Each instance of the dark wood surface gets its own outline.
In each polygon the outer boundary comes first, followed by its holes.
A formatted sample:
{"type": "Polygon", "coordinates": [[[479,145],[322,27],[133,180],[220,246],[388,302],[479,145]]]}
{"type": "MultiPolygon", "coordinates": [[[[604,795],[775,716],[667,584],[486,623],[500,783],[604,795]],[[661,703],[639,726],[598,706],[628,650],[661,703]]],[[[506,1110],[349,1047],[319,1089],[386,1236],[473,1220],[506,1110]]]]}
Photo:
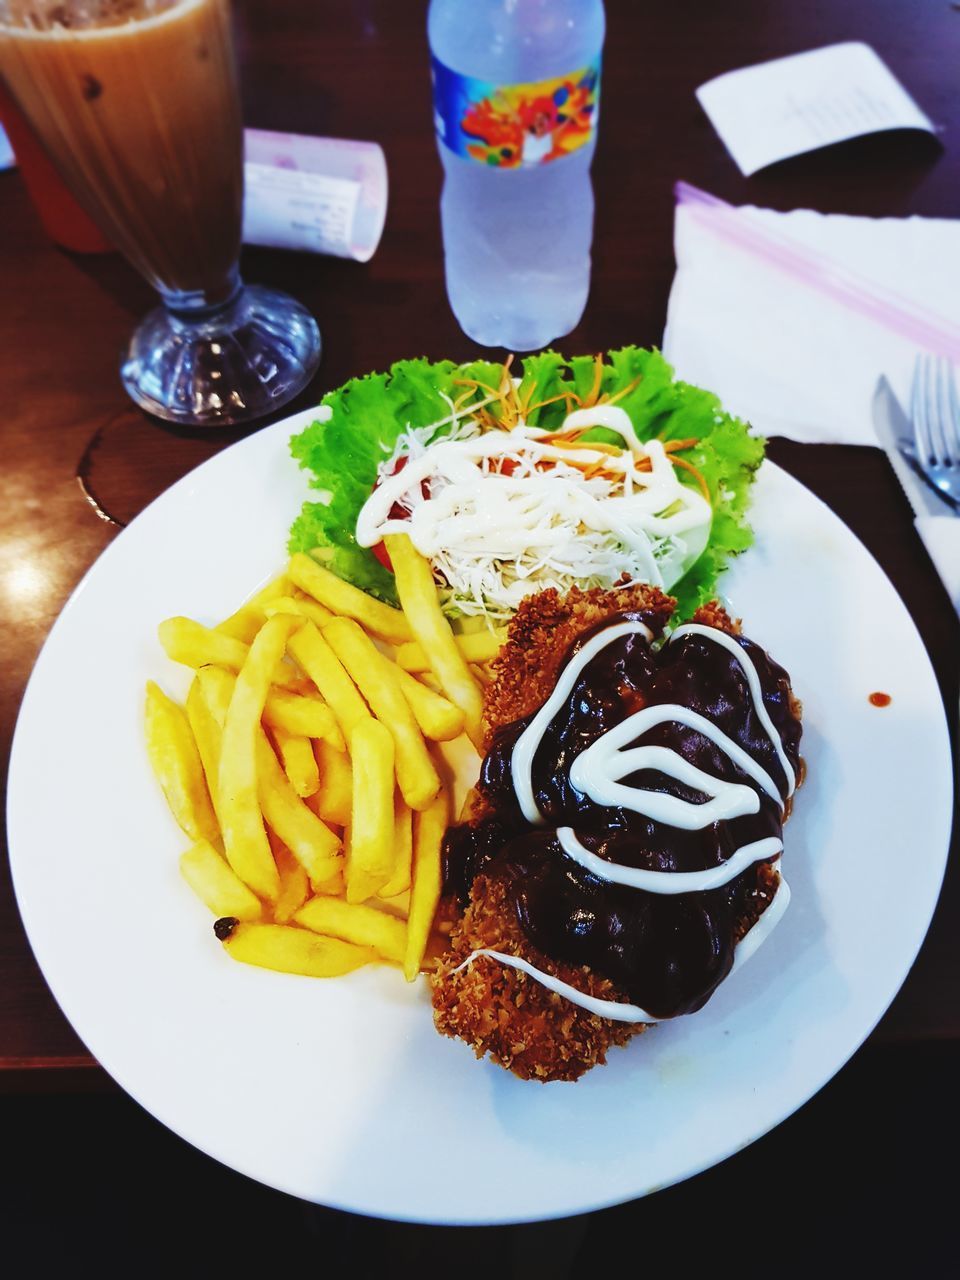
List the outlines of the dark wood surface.
{"type": "MultiPolygon", "coordinates": [[[[592,294],[582,324],[562,345],[570,352],[660,341],[672,272],[672,185],[680,177],[734,202],[873,215],[957,216],[960,199],[960,104],[955,87],[960,55],[960,13],[944,0],[838,0],[791,5],[781,0],[687,0],[681,5],[609,0],[603,119],[594,175],[598,206],[592,294]],[[878,50],[941,129],[939,143],[917,134],[886,135],[788,162],[748,180],[738,173],[694,99],[693,88],[722,70],[844,39],[865,39],[878,50]]],[[[86,454],[90,484],[113,513],[127,520],[171,482],[243,433],[177,434],[147,419],[127,403],[117,377],[117,356],[136,319],[152,304],[149,290],[118,257],[71,258],[45,240],[16,173],[0,174],[0,394],[3,466],[0,472],[0,768],[4,772],[17,710],[35,656],[67,596],[118,530],[97,517],[76,483],[77,462],[86,454]]],[[[377,140],[385,147],[390,175],[390,206],[383,244],[369,265],[259,250],[244,255],[246,278],[288,289],[315,311],[325,337],[325,355],[315,384],[294,408],[305,406],[348,377],[414,354],[465,359],[477,350],[460,332],[445,301],[438,210],[440,172],[432,138],[424,5],[420,0],[311,0],[246,0],[238,5],[246,120],[251,126],[377,140]]],[[[958,706],[959,625],[912,526],[910,512],[882,454],[875,450],[773,443],[769,454],[829,503],[875,554],[903,597],[927,644],[953,724],[958,706]]],[[[112,1087],[54,1004],[23,937],[5,859],[0,866],[0,1089],[21,1090],[112,1087]]],[[[959,1037],[960,884],[951,870],[930,935],[910,976],[873,1037],[907,1042],[959,1037]]]]}
{"type": "MultiPolygon", "coordinates": [[[[960,1044],[866,1045],[845,1069],[801,1110],[744,1152],[691,1180],[650,1197],[587,1215],[512,1228],[446,1228],[377,1221],[315,1206],[257,1184],[188,1146],[122,1094],[82,1097],[0,1097],[4,1158],[0,1174],[0,1220],[7,1252],[28,1241],[34,1276],[69,1274],[128,1277],[148,1242],[150,1260],[159,1272],[161,1258],[173,1276],[273,1274],[280,1269],[361,1280],[453,1277],[457,1280],[567,1280],[624,1274],[624,1261],[641,1253],[637,1273],[713,1277],[721,1257],[735,1254],[738,1280],[806,1280],[818,1274],[933,1279],[956,1274],[955,1181],[938,1173],[949,1153],[943,1099],[955,1093],[960,1044]],[[750,1216],[749,1245],[738,1249],[746,1215],[750,1216]],[[755,1211],[775,1198],[776,1212],[755,1211]]],[[[464,1174],[454,1152],[450,1173],[464,1174]]]]}

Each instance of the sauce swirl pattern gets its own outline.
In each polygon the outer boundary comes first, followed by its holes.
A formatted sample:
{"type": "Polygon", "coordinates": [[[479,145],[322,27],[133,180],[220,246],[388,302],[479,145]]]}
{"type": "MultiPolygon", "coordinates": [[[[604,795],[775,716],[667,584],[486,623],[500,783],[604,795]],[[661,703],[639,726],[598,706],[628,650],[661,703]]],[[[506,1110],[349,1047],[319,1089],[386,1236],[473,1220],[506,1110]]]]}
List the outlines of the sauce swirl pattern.
{"type": "Polygon", "coordinates": [[[446,848],[446,886],[465,897],[476,874],[505,876],[520,925],[534,946],[555,959],[590,966],[620,986],[634,1002],[597,1001],[520,957],[486,948],[470,954],[461,967],[484,955],[523,971],[582,1007],[617,1021],[651,1022],[700,1008],[721,980],[752,955],[786,910],[790,889],[768,869],[781,858],[783,813],[798,779],[800,726],[786,673],[750,640],[696,622],[679,627],[658,650],[645,621],[631,615],[605,625],[573,646],[552,693],[535,714],[500,731],[484,763],[481,784],[497,815],[450,832],[446,848]]]}

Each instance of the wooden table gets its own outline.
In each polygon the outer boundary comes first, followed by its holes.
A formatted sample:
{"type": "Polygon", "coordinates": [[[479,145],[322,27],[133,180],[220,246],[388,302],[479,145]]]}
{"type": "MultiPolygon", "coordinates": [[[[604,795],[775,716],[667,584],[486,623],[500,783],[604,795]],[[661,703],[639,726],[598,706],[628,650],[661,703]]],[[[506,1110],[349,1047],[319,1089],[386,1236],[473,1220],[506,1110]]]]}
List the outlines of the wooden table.
{"type": "MultiPolygon", "coordinates": [[[[907,15],[902,0],[842,0],[830,5],[788,5],[776,0],[688,0],[682,5],[609,0],[602,128],[594,173],[598,205],[592,293],[582,325],[562,345],[570,352],[660,341],[672,273],[673,182],[681,177],[731,201],[859,214],[956,216],[960,199],[960,111],[954,71],[960,63],[960,13],[944,0],[914,0],[907,15]],[[722,70],[844,39],[868,39],[942,128],[941,145],[921,135],[894,135],[866,140],[788,163],[748,180],[738,173],[694,99],[693,88],[722,70]]],[[[127,520],[169,483],[244,433],[191,434],[168,430],[131,408],[117,378],[117,356],[135,321],[153,303],[148,289],[118,257],[69,257],[47,242],[27,201],[18,173],[0,174],[0,330],[3,452],[0,563],[0,744],[5,764],[20,698],[36,654],[69,593],[118,530],[97,517],[74,478],[84,454],[91,484],[111,510],[127,520]]],[[[479,350],[457,328],[444,294],[438,207],[440,171],[431,130],[425,11],[420,0],[355,0],[351,5],[301,0],[238,3],[247,123],[265,128],[379,140],[390,168],[390,208],[383,244],[369,265],[258,250],[245,254],[246,277],[289,290],[315,311],[323,332],[326,351],[317,380],[294,408],[306,406],[348,377],[411,355],[465,359],[479,350]]],[[[921,630],[954,722],[958,700],[958,629],[956,617],[912,527],[910,511],[882,453],[869,449],[773,443],[769,454],[827,501],[865,543],[888,573],[921,630]]],[[[50,997],[23,935],[5,861],[0,866],[0,1090],[113,1088],[50,997]]],[[[948,876],[936,919],[913,971],[873,1037],[910,1043],[960,1037],[956,992],[960,985],[960,886],[954,870],[948,876]]]]}

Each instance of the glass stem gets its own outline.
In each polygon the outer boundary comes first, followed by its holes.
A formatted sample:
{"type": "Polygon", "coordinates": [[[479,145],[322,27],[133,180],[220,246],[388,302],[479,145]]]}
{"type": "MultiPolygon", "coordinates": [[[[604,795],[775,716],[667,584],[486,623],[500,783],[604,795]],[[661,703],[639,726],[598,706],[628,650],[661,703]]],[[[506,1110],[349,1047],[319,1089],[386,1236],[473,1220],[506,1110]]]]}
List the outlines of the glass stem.
{"type": "Polygon", "coordinates": [[[186,322],[201,322],[229,309],[239,296],[243,288],[238,266],[234,266],[222,283],[208,289],[189,291],[157,287],[166,310],[179,319],[186,322]]]}

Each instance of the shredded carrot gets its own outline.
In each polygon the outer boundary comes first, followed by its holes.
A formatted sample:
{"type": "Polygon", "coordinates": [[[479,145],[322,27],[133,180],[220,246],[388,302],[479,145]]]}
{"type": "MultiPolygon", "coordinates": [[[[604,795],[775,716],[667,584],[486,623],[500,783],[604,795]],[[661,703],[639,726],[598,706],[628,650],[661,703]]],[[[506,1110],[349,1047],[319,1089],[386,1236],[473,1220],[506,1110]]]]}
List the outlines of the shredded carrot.
{"type": "Polygon", "coordinates": [[[601,462],[597,461],[588,466],[584,471],[584,478],[588,480],[601,476],[613,479],[620,477],[612,477],[601,462]]]}
{"type": "MultiPolygon", "coordinates": [[[[503,363],[499,385],[496,389],[476,379],[455,379],[453,384],[466,389],[454,402],[454,410],[470,412],[469,399],[478,392],[483,392],[491,404],[474,411],[476,419],[484,430],[511,428],[538,409],[563,400],[569,415],[575,402],[581,408],[590,408],[597,404],[614,404],[634,391],[643,379],[641,374],[614,395],[600,394],[604,369],[603,356],[599,352],[595,358],[593,381],[587,394],[581,397],[569,389],[531,405],[529,401],[532,392],[521,398],[509,373],[515,357],[511,353],[503,363]]],[[[581,461],[576,458],[576,450],[581,449],[617,456],[625,450],[603,442],[582,441],[582,437],[591,427],[582,427],[571,430],[550,432],[539,438],[544,442],[570,452],[569,464],[582,471],[588,480],[601,474],[612,481],[622,479],[620,473],[608,470],[601,460],[581,461]]],[[[680,467],[692,475],[705,499],[710,502],[709,488],[702,474],[692,463],[676,455],[698,445],[698,438],[662,441],[665,454],[674,466],[680,467]]],[[[644,472],[652,470],[652,462],[648,456],[635,461],[635,469],[644,472]]],[[[537,464],[540,469],[553,469],[556,463],[546,458],[537,464]]]]}
{"type": "Polygon", "coordinates": [[[632,393],[639,385],[642,380],[642,375],[639,375],[624,388],[611,397],[606,394],[599,399],[598,404],[604,404],[613,405],[619,400],[632,393]]]}
{"type": "Polygon", "coordinates": [[[531,413],[541,408],[561,400],[569,401],[569,397],[568,393],[561,393],[557,395],[537,402],[531,405],[525,403],[520,406],[523,417],[526,418],[531,413]]]}
{"type": "Polygon", "coordinates": [[[538,438],[538,443],[550,444],[554,447],[569,450],[590,450],[606,454],[610,456],[618,456],[625,451],[621,448],[604,442],[584,441],[578,438],[566,437],[562,432],[555,432],[538,438]]]}
{"type": "Polygon", "coordinates": [[[478,380],[470,379],[455,379],[453,385],[460,385],[468,388],[472,391],[483,391],[487,395],[498,399],[501,393],[488,385],[478,380]]]}
{"type": "Polygon", "coordinates": [[[585,398],[581,398],[580,403],[583,408],[591,407],[595,404],[601,390],[603,371],[603,357],[602,353],[598,353],[595,357],[594,372],[594,378],[590,389],[585,398]]]}
{"type": "Polygon", "coordinates": [[[666,453],[686,450],[695,446],[699,443],[699,438],[689,438],[682,440],[670,440],[663,442],[663,447],[666,453]]]}
{"type": "Polygon", "coordinates": [[[709,504],[710,501],[710,492],[704,477],[698,469],[686,460],[670,454],[670,460],[675,466],[679,466],[693,475],[697,482],[703,496],[709,504]]]}

